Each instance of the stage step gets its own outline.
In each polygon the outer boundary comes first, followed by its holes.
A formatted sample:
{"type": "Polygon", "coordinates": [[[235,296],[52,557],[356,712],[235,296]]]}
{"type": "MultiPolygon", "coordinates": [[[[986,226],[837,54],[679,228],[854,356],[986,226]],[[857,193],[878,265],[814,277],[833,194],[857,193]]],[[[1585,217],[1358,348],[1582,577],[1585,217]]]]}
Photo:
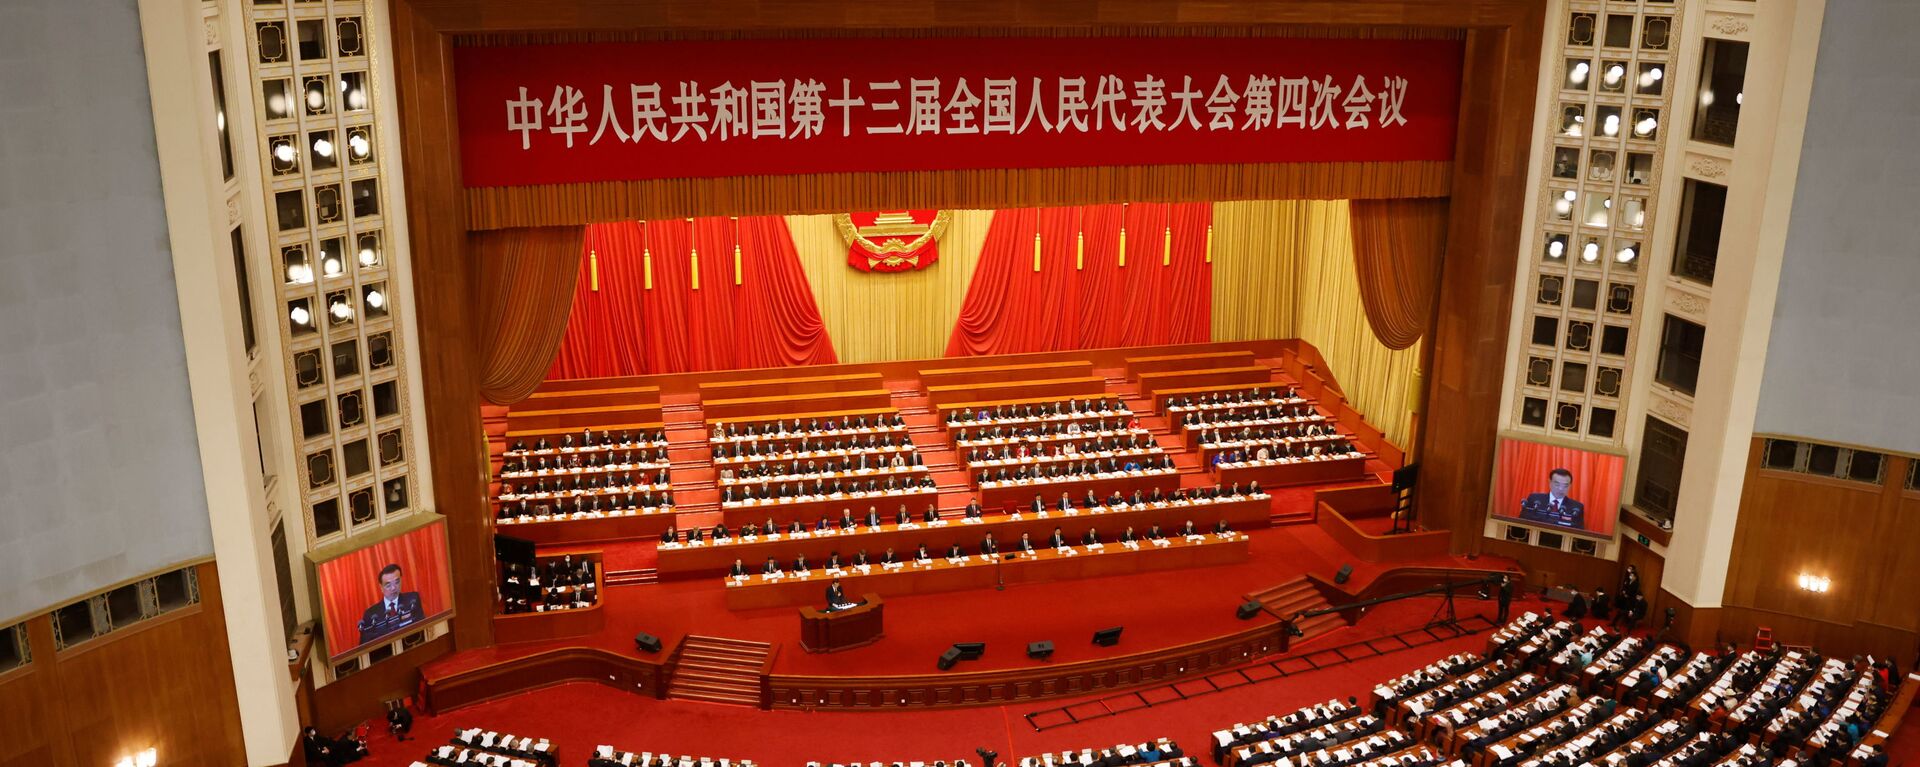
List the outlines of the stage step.
{"type": "Polygon", "coordinates": [[[763,689],[760,672],[771,652],[771,646],[765,643],[719,637],[689,635],[677,648],[673,661],[673,674],[668,690],[668,698],[758,707],[763,689]]]}
{"type": "Polygon", "coordinates": [[[637,585],[658,583],[658,568],[648,567],[622,570],[608,570],[603,573],[603,584],[610,587],[614,586],[637,585]]]}
{"type": "MultiPolygon", "coordinates": [[[[1264,612],[1284,620],[1303,611],[1328,608],[1332,606],[1312,583],[1302,576],[1249,595],[1253,599],[1260,602],[1264,612]]],[[[1296,628],[1311,637],[1317,632],[1321,633],[1346,625],[1346,621],[1336,613],[1304,619],[1296,628]]]]}

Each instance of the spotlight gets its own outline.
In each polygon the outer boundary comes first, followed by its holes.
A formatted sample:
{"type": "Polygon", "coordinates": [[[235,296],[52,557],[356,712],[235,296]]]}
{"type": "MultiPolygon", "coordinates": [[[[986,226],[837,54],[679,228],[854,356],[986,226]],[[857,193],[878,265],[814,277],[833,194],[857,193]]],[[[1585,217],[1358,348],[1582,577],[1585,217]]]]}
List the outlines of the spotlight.
{"type": "Polygon", "coordinates": [[[356,89],[346,93],[346,102],[349,109],[357,110],[365,108],[366,99],[364,89],[356,89]]]}
{"type": "Polygon", "coordinates": [[[1636,123],[1634,128],[1636,135],[1644,137],[1650,135],[1656,129],[1658,124],[1656,118],[1649,116],[1636,123]]]}
{"type": "Polygon", "coordinates": [[[1635,250],[1632,246],[1622,248],[1616,255],[1617,262],[1624,264],[1632,262],[1637,254],[1635,250]]]}
{"type": "Polygon", "coordinates": [[[323,262],[323,270],[326,276],[332,277],[340,275],[343,270],[343,266],[338,258],[332,257],[322,252],[323,262]]]}
{"type": "Polygon", "coordinates": [[[323,89],[318,87],[308,89],[306,96],[306,103],[309,109],[314,110],[319,110],[324,106],[325,98],[323,89]]]}
{"type": "Polygon", "coordinates": [[[311,267],[303,263],[298,263],[289,266],[287,269],[287,281],[294,283],[308,283],[312,281],[313,276],[311,267]]]}
{"type": "Polygon", "coordinates": [[[294,324],[303,326],[308,325],[311,319],[310,312],[303,306],[295,306],[290,311],[289,316],[294,324]]]}
{"type": "Polygon", "coordinates": [[[1547,250],[1549,257],[1556,259],[1563,258],[1565,249],[1565,243],[1559,240],[1554,240],[1548,244],[1547,250]]]}
{"type": "Polygon", "coordinates": [[[358,261],[361,266],[366,267],[371,267],[375,265],[376,261],[376,257],[374,251],[370,248],[363,247],[358,254],[358,261]]]}
{"type": "Polygon", "coordinates": [[[313,142],[313,150],[319,156],[325,158],[333,156],[333,146],[331,142],[325,138],[317,139],[313,142]]]}
{"type": "Polygon", "coordinates": [[[1611,86],[1618,84],[1624,76],[1625,69],[1623,65],[1617,64],[1613,64],[1607,69],[1604,79],[1606,85],[1611,86]]]}
{"type": "Polygon", "coordinates": [[[357,134],[350,135],[348,141],[350,149],[354,157],[364,159],[370,152],[370,143],[364,134],[357,134]]]}
{"type": "Polygon", "coordinates": [[[288,108],[286,96],[280,93],[276,93],[268,97],[267,102],[267,108],[270,114],[278,116],[284,116],[288,108]]]}
{"type": "Polygon", "coordinates": [[[1599,246],[1597,242],[1588,242],[1583,248],[1581,257],[1583,262],[1592,263],[1597,261],[1599,253],[1599,246]]]}
{"type": "Polygon", "coordinates": [[[385,301],[383,293],[377,290],[369,290],[365,299],[368,306],[375,309],[383,308],[385,301]]]}
{"type": "Polygon", "coordinates": [[[1617,135],[1619,129],[1620,119],[1618,115],[1608,115],[1603,122],[1603,133],[1608,136],[1612,136],[1617,135]]]}
{"type": "Polygon", "coordinates": [[[280,143],[275,145],[272,151],[275,159],[282,163],[290,163],[293,161],[295,154],[291,145],[286,143],[280,143]]]}
{"type": "Polygon", "coordinates": [[[352,313],[351,308],[345,301],[336,301],[330,305],[330,312],[335,319],[343,321],[349,319],[352,313]]]}
{"type": "Polygon", "coordinates": [[[1590,67],[1589,63],[1583,61],[1576,64],[1569,73],[1569,81],[1575,85],[1579,85],[1585,82],[1590,71],[1590,67]]]}

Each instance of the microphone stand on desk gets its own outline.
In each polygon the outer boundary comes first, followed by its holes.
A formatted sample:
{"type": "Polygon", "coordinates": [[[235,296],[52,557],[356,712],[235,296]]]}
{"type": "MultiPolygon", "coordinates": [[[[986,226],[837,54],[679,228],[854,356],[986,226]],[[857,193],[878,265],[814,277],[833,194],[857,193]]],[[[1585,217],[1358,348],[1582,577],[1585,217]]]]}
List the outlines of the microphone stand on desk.
{"type": "Polygon", "coordinates": [[[996,578],[996,591],[1004,591],[1005,588],[1003,566],[1004,562],[1017,557],[1017,553],[1009,553],[998,556],[995,560],[996,578]]]}

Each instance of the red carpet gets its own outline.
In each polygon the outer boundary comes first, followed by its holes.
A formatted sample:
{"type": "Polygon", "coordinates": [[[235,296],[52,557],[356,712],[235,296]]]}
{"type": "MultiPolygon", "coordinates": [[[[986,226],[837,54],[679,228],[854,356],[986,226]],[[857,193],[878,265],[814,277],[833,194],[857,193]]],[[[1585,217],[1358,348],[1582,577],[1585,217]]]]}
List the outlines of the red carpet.
{"type": "MultiPolygon", "coordinates": [[[[990,746],[1007,762],[1037,752],[1167,736],[1192,752],[1205,753],[1210,731],[1336,696],[1364,697],[1373,684],[1444,655],[1484,648],[1484,633],[1256,684],[1035,733],[1023,715],[1072,703],[1070,698],[1006,706],[928,711],[836,712],[763,711],[690,702],[659,701],[592,684],[568,684],[417,720],[415,741],[396,744],[380,733],[373,737],[371,767],[405,766],[442,742],[457,728],[473,726],[552,739],[565,766],[576,767],[595,746],[605,743],[626,750],[752,759],[767,767],[785,767],[813,759],[841,761],[971,759],[975,746],[990,746]]],[[[1304,653],[1424,625],[1440,601],[1432,597],[1381,606],[1350,628],[1338,630],[1297,648],[1304,653]]],[[[1492,615],[1493,603],[1464,598],[1456,603],[1461,615],[1492,615]]]]}
{"type": "MultiPolygon", "coordinates": [[[[986,657],[970,663],[975,670],[1037,665],[1022,652],[1026,642],[1052,638],[1059,648],[1051,662],[1065,663],[1187,643],[1232,633],[1247,626],[1232,614],[1243,595],[1312,572],[1329,573],[1350,560],[1347,552],[1314,525],[1294,525],[1252,532],[1251,559],[1238,564],[1168,573],[1151,573],[1009,587],[1004,591],[984,590],[898,597],[887,600],[886,637],[872,646],[819,656],[798,649],[798,621],[792,608],[733,611],[724,608],[721,582],[705,579],[606,589],[606,629],[591,637],[515,644],[458,653],[428,665],[429,674],[450,673],[563,646],[590,646],[632,653],[632,638],[639,630],[657,635],[669,648],[689,633],[778,644],[775,674],[870,675],[932,672],[935,658],[954,641],[982,641],[990,645],[986,657]],[[1119,647],[1096,648],[1088,641],[1095,630],[1117,625],[1127,627],[1119,647]]],[[[1364,579],[1382,566],[1354,562],[1356,578],[1364,579]]],[[[1432,564],[1456,564],[1449,558],[1432,564]]]]}

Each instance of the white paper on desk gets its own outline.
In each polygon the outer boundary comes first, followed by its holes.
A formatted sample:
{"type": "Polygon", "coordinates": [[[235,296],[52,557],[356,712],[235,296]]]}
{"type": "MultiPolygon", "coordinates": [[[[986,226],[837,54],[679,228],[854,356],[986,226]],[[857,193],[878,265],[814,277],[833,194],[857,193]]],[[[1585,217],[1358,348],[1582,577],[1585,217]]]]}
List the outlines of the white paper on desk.
{"type": "Polygon", "coordinates": [[[1157,547],[1162,548],[1170,546],[1170,542],[1165,539],[1153,539],[1152,544],[1157,547]]]}
{"type": "Polygon", "coordinates": [[[862,575],[870,573],[871,565],[863,564],[855,567],[862,575]]]}
{"type": "Polygon", "coordinates": [[[1495,744],[1489,749],[1502,759],[1506,759],[1511,757],[1513,752],[1505,746],[1501,744],[1495,744]]]}
{"type": "Polygon", "coordinates": [[[1093,543],[1086,546],[1089,551],[1095,551],[1095,552],[1103,550],[1105,544],[1099,543],[1093,543]]]}
{"type": "Polygon", "coordinates": [[[1132,541],[1128,541],[1121,544],[1131,551],[1139,551],[1139,543],[1132,541]]]}
{"type": "Polygon", "coordinates": [[[1194,535],[1186,535],[1184,539],[1191,543],[1195,543],[1204,541],[1204,536],[1196,534],[1194,535]]]}
{"type": "Polygon", "coordinates": [[[1065,547],[1060,550],[1063,556],[1075,556],[1080,555],[1078,551],[1072,547],[1065,547]]]}

